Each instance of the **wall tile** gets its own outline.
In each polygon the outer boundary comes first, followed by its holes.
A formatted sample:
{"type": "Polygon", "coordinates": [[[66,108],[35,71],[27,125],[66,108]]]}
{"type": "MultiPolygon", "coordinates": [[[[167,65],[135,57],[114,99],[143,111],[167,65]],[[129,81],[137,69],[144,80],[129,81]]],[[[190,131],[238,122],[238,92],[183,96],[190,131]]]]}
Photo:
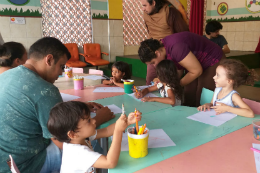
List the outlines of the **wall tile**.
{"type": "Polygon", "coordinates": [[[258,31],[259,33],[260,29],[260,21],[255,21],[255,26],[254,31],[258,31]]]}
{"type": "Polygon", "coordinates": [[[260,32],[253,32],[253,41],[259,42],[257,41],[259,41],[260,33],[260,32]]]}
{"type": "Polygon", "coordinates": [[[42,30],[41,26],[42,20],[41,18],[26,18],[26,26],[27,38],[34,37],[38,37],[36,38],[42,37],[42,30]]]}
{"type": "Polygon", "coordinates": [[[236,31],[236,27],[233,22],[231,23],[232,22],[228,23],[228,31],[236,31]]]}
{"type": "Polygon", "coordinates": [[[102,20],[93,19],[92,21],[93,23],[93,37],[96,37],[103,36],[102,21],[102,20]]]}
{"type": "Polygon", "coordinates": [[[235,39],[235,32],[227,32],[227,37],[226,38],[228,42],[230,41],[234,41],[235,39]]]}
{"type": "Polygon", "coordinates": [[[108,36],[108,20],[101,20],[102,26],[102,36],[108,36]]]}
{"type": "Polygon", "coordinates": [[[8,37],[3,37],[4,42],[8,42],[12,41],[12,38],[8,37]]]}
{"type": "Polygon", "coordinates": [[[37,40],[41,38],[42,37],[37,37],[39,38],[25,38],[27,39],[27,43],[26,47],[29,49],[31,45],[37,41],[37,40]]]}
{"type": "Polygon", "coordinates": [[[235,41],[244,41],[244,32],[235,32],[235,41]]]}
{"type": "Polygon", "coordinates": [[[11,36],[13,38],[26,38],[27,36],[26,29],[26,25],[12,24],[10,24],[11,36]]]}
{"type": "Polygon", "coordinates": [[[122,38],[123,34],[123,21],[121,20],[114,20],[114,25],[113,30],[114,34],[112,35],[117,36],[121,36],[122,38]]]}
{"type": "Polygon", "coordinates": [[[236,28],[236,31],[245,31],[245,23],[243,22],[233,22],[236,28]]]}
{"type": "Polygon", "coordinates": [[[228,46],[230,50],[235,50],[235,41],[228,41],[228,46]]]}
{"type": "Polygon", "coordinates": [[[244,41],[252,41],[254,40],[253,36],[254,38],[254,33],[252,32],[244,32],[244,41]]]}
{"type": "Polygon", "coordinates": [[[116,52],[115,41],[115,37],[110,37],[110,52],[111,54],[115,52],[116,52]]]}
{"type": "Polygon", "coordinates": [[[223,22],[221,23],[223,27],[221,31],[222,32],[220,33],[225,32],[228,30],[228,23],[227,22],[223,22]]]}
{"type": "Polygon", "coordinates": [[[114,36],[114,20],[109,20],[109,28],[110,32],[109,30],[110,34],[110,38],[112,36],[114,36]]]}
{"type": "Polygon", "coordinates": [[[114,37],[115,48],[116,48],[115,52],[124,52],[124,48],[123,37],[114,37]]]}
{"type": "Polygon", "coordinates": [[[255,51],[255,50],[257,46],[258,42],[244,42],[243,45],[243,51],[255,51]]]}
{"type": "Polygon", "coordinates": [[[102,44],[103,42],[103,38],[99,36],[94,36],[93,43],[95,43],[102,44]]]}
{"type": "Polygon", "coordinates": [[[226,38],[227,38],[227,32],[223,31],[221,31],[220,34],[226,38]]]}
{"type": "Polygon", "coordinates": [[[0,17],[0,30],[2,37],[10,38],[11,37],[10,24],[10,17],[0,17]]]}
{"type": "Polygon", "coordinates": [[[242,51],[243,51],[243,42],[237,41],[235,41],[235,50],[242,51]]]}
{"type": "Polygon", "coordinates": [[[250,22],[245,22],[245,31],[247,31],[245,32],[254,31],[256,26],[255,21],[248,21],[250,22]]]}

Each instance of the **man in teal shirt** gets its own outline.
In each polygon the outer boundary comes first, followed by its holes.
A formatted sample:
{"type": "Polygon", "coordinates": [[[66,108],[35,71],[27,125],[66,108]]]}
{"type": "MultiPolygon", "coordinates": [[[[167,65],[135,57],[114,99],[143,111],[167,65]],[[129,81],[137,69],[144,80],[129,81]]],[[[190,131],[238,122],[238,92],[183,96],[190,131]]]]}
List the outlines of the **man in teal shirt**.
{"type": "MultiPolygon", "coordinates": [[[[62,144],[52,138],[51,144],[49,139],[52,137],[47,128],[47,123],[49,116],[49,112],[54,105],[62,101],[62,99],[58,88],[53,85],[58,76],[62,74],[63,69],[67,61],[70,57],[70,54],[66,47],[57,39],[49,37],[45,37],[37,41],[30,47],[29,54],[29,58],[25,64],[7,71],[0,75],[0,133],[0,173],[9,171],[10,170],[6,162],[10,153],[22,173],[51,172],[59,172],[61,161],[61,152],[57,145],[61,148],[62,144]]],[[[103,122],[114,117],[110,111],[109,116],[104,117],[103,122]]],[[[98,107],[102,109],[100,105],[88,104],[92,107],[98,107]]],[[[100,117],[97,111],[98,125],[101,123],[100,117]]],[[[104,108],[102,113],[106,112],[104,108]]]]}

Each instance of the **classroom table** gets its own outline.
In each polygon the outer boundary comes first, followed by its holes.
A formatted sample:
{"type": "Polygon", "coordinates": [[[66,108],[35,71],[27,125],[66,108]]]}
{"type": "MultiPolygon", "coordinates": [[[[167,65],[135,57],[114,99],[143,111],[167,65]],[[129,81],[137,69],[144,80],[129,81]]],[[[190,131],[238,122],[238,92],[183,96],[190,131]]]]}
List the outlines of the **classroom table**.
{"type": "MultiPolygon", "coordinates": [[[[126,114],[134,111],[134,107],[142,112],[142,120],[140,124],[146,123],[149,129],[163,129],[173,141],[177,145],[172,147],[156,148],[148,149],[148,155],[143,158],[135,159],[130,157],[127,151],[121,152],[118,164],[115,169],[109,169],[110,173],[133,172],[138,172],[142,173],[151,172],[169,172],[184,173],[188,172],[213,173],[229,173],[233,172],[240,173],[247,173],[256,172],[254,157],[253,153],[250,149],[253,143],[260,143],[253,136],[251,121],[260,117],[248,118],[238,116],[235,118],[218,127],[215,127],[185,118],[197,112],[196,108],[180,106],[172,107],[169,105],[159,103],[151,102],[144,103],[136,100],[124,93],[93,93],[94,87],[90,86],[78,91],[73,89],[61,90],[62,93],[70,94],[80,96],[80,101],[93,101],[105,105],[114,104],[120,107],[124,102],[126,114]]],[[[116,113],[116,117],[100,127],[105,127],[115,122],[120,115],[116,113]]],[[[110,137],[108,142],[111,143],[110,137]]]]}

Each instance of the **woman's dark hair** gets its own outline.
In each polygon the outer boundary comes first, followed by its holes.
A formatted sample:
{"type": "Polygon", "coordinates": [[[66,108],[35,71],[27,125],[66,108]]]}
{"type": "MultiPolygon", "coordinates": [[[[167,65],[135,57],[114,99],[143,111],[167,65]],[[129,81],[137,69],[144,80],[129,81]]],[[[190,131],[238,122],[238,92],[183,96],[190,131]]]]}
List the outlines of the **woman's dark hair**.
{"type": "Polygon", "coordinates": [[[146,1],[151,5],[152,5],[154,1],[155,1],[155,9],[154,13],[158,13],[161,8],[166,4],[168,4],[170,3],[166,0],[148,0],[146,1]]]}
{"type": "Polygon", "coordinates": [[[70,59],[71,55],[67,48],[66,47],[61,41],[56,38],[50,37],[45,37],[38,40],[30,47],[29,52],[29,58],[33,58],[39,60],[43,59],[43,58],[49,54],[53,55],[54,59],[54,61],[56,64],[61,57],[62,56],[66,55],[68,60],[70,59]]]}
{"type": "Polygon", "coordinates": [[[71,101],[67,102],[63,102],[57,104],[51,109],[49,119],[47,125],[49,131],[53,136],[56,139],[61,142],[70,142],[70,139],[67,134],[70,131],[77,132],[78,128],[78,123],[81,119],[85,119],[89,117],[90,113],[90,110],[86,104],[82,102],[76,101],[71,101]]]}
{"type": "Polygon", "coordinates": [[[149,62],[153,59],[157,57],[156,56],[155,51],[162,47],[164,47],[164,45],[159,41],[155,39],[151,38],[152,39],[147,39],[141,42],[141,44],[139,48],[138,52],[140,59],[143,63],[149,62]]]}
{"type": "Polygon", "coordinates": [[[186,22],[183,18],[182,14],[180,13],[178,9],[177,9],[173,6],[172,5],[169,9],[169,15],[168,15],[169,17],[167,19],[167,23],[169,27],[170,25],[171,31],[173,34],[176,33],[187,31],[189,31],[189,27],[186,22]]]}
{"type": "Polygon", "coordinates": [[[123,73],[125,73],[125,76],[124,74],[123,79],[131,79],[131,75],[132,77],[131,72],[129,65],[127,63],[120,61],[118,61],[116,62],[112,65],[112,69],[114,67],[116,68],[123,73]]]}
{"type": "Polygon", "coordinates": [[[240,61],[232,59],[225,59],[220,62],[219,66],[221,66],[226,70],[227,78],[233,80],[234,84],[233,85],[234,88],[239,87],[239,86],[244,84],[249,85],[254,85],[254,82],[258,80],[258,76],[256,72],[254,70],[250,70],[240,61]]]}
{"type": "Polygon", "coordinates": [[[217,21],[213,20],[213,21],[208,22],[205,28],[206,34],[209,35],[210,35],[211,32],[216,32],[218,30],[222,29],[223,27],[221,23],[217,21]]]}
{"type": "Polygon", "coordinates": [[[24,46],[20,43],[16,42],[7,42],[2,45],[0,45],[0,66],[7,67],[13,66],[12,65],[14,60],[18,58],[21,59],[26,52],[26,50],[24,46]]]}
{"type": "Polygon", "coordinates": [[[174,92],[176,98],[180,100],[182,100],[183,90],[182,86],[180,84],[180,79],[179,79],[176,67],[173,61],[167,60],[162,60],[156,67],[156,72],[158,77],[160,81],[160,82],[165,83],[172,88],[174,88],[173,92],[174,92]]]}

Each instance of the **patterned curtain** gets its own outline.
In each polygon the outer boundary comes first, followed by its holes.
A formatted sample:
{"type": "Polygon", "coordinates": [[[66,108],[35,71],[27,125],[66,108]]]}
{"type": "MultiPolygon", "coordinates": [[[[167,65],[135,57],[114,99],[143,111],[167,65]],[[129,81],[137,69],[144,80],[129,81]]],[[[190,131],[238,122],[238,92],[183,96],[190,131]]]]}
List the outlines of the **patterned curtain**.
{"type": "Polygon", "coordinates": [[[80,46],[83,46],[84,43],[91,43],[92,41],[91,13],[90,0],[64,0],[60,1],[54,0],[40,0],[41,4],[42,11],[42,15],[43,23],[42,21],[43,29],[43,36],[48,36],[57,38],[64,43],[76,43],[80,46]]]}
{"type": "Polygon", "coordinates": [[[143,17],[143,12],[141,9],[141,4],[140,0],[123,0],[123,29],[124,45],[139,45],[141,41],[145,40],[145,37],[146,39],[148,35],[144,21],[142,15],[143,17]]]}

